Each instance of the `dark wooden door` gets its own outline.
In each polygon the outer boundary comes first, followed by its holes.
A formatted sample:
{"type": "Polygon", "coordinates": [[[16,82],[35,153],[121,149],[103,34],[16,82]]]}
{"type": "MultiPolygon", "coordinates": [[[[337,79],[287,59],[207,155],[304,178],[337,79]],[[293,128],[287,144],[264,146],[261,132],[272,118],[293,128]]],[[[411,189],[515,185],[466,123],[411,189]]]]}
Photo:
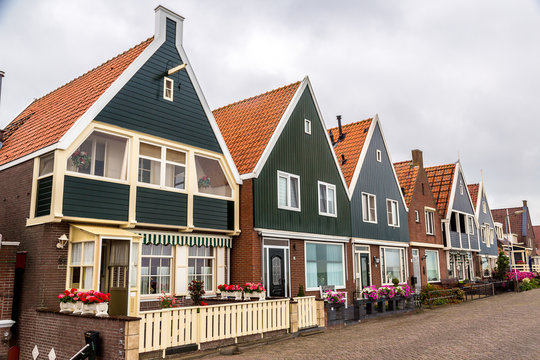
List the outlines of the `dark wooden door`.
{"type": "Polygon", "coordinates": [[[284,249],[277,249],[269,248],[269,262],[268,266],[269,272],[269,282],[270,286],[269,293],[270,296],[280,297],[284,297],[285,295],[286,278],[285,273],[285,253],[284,249]]]}

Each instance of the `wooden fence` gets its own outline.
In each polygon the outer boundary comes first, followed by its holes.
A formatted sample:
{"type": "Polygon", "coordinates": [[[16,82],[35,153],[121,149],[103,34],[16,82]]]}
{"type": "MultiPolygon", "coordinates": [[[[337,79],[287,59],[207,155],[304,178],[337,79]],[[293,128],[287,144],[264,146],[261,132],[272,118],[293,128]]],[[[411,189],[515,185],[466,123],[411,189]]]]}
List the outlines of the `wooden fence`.
{"type": "Polygon", "coordinates": [[[318,325],[317,312],[317,304],[314,296],[309,296],[305,297],[299,297],[292,299],[298,303],[298,328],[303,329],[313,327],[318,325]]]}
{"type": "Polygon", "coordinates": [[[290,310],[289,299],[280,299],[276,300],[259,301],[199,307],[183,307],[141,312],[139,316],[141,317],[139,338],[140,344],[139,349],[141,353],[150,351],[163,350],[172,347],[190,344],[196,344],[200,347],[201,343],[218,340],[234,338],[235,342],[238,337],[279,330],[288,329],[290,325],[289,316],[290,310]]]}

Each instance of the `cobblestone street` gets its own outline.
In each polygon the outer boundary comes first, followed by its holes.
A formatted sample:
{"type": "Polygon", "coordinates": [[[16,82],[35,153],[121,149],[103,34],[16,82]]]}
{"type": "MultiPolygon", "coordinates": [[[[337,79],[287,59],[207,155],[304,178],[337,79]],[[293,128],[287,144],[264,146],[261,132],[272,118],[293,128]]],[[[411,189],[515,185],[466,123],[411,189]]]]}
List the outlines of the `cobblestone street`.
{"type": "Polygon", "coordinates": [[[540,289],[520,293],[508,293],[485,299],[431,310],[427,309],[420,313],[367,321],[362,323],[310,336],[298,338],[250,349],[236,356],[221,356],[213,359],[414,359],[540,359],[540,289]]]}

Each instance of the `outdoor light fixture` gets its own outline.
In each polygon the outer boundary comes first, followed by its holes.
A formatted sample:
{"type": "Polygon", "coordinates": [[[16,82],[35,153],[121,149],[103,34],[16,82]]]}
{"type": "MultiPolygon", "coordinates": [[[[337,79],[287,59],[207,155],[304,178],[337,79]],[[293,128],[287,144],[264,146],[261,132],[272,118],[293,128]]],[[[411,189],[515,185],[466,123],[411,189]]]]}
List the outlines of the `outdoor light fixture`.
{"type": "Polygon", "coordinates": [[[373,258],[376,264],[379,264],[380,260],[379,257],[378,258],[375,254],[373,257],[373,258]]]}
{"type": "Polygon", "coordinates": [[[68,236],[67,238],[66,234],[62,234],[58,239],[58,244],[57,242],[56,247],[59,249],[63,249],[65,245],[66,245],[68,241],[68,236]]]}

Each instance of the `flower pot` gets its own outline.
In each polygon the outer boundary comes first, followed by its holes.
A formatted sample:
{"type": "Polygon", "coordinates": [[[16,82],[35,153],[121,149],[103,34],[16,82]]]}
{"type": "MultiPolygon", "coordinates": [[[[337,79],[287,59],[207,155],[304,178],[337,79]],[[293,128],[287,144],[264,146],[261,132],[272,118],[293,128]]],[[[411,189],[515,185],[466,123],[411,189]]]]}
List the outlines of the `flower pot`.
{"type": "Polygon", "coordinates": [[[251,292],[253,293],[248,293],[246,297],[250,298],[251,299],[257,299],[260,301],[265,300],[266,295],[265,292],[251,292]]]}
{"type": "Polygon", "coordinates": [[[69,302],[60,302],[60,312],[63,313],[73,313],[75,309],[75,303],[69,302]]]}
{"type": "Polygon", "coordinates": [[[74,315],[78,315],[82,314],[83,310],[83,305],[82,301],[76,301],[74,305],[74,309],[73,313],[74,315]]]}
{"type": "Polygon", "coordinates": [[[221,298],[223,299],[234,298],[234,300],[242,300],[242,291],[222,291],[221,294],[221,298]]]}
{"type": "Polygon", "coordinates": [[[97,303],[94,303],[90,304],[83,304],[82,315],[93,315],[96,313],[97,303]]]}
{"type": "Polygon", "coordinates": [[[108,311],[109,303],[107,302],[104,302],[96,304],[96,316],[99,317],[108,317],[108,311]]]}

